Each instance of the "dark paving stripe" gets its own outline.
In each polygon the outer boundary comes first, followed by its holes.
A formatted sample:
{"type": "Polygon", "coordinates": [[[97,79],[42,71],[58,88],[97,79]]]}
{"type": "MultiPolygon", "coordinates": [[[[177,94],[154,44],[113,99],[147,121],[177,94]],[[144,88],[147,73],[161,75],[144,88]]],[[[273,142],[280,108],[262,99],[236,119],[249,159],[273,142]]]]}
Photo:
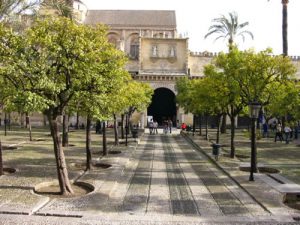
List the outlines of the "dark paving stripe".
{"type": "Polygon", "coordinates": [[[151,172],[152,168],[153,154],[154,146],[151,144],[146,144],[143,148],[142,152],[138,154],[141,155],[140,156],[138,165],[130,182],[130,185],[123,202],[122,211],[139,211],[146,212],[149,195],[149,187],[151,183],[151,172]]]}
{"type": "Polygon", "coordinates": [[[170,145],[168,137],[164,136],[161,136],[162,141],[164,150],[164,155],[166,164],[167,172],[167,180],[169,187],[170,192],[171,204],[173,214],[199,214],[196,203],[193,198],[187,182],[179,165],[174,151],[171,145],[170,145]]]}
{"type": "MultiPolygon", "coordinates": [[[[225,215],[238,214],[242,214],[249,213],[248,209],[244,206],[222,182],[213,172],[209,170],[207,166],[211,164],[204,165],[193,163],[191,163],[192,168],[200,179],[202,180],[203,184],[207,187],[215,201],[216,201],[222,211],[225,215]]],[[[188,151],[190,152],[182,151],[187,160],[195,162],[196,159],[199,159],[199,161],[203,161],[203,159],[201,160],[199,156],[196,152],[188,151]]],[[[176,137],[176,140],[181,149],[188,149],[192,147],[188,144],[184,144],[181,137],[176,137]]]]}

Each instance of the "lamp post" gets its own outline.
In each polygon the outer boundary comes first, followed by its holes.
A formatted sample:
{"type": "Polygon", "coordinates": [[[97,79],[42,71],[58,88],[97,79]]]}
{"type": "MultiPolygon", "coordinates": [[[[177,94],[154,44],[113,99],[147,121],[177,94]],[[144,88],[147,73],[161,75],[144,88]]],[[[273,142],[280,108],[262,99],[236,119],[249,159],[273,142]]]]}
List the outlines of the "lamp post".
{"type": "Polygon", "coordinates": [[[249,115],[251,119],[251,164],[249,181],[254,181],[254,172],[257,172],[257,160],[256,139],[256,128],[255,124],[257,119],[259,115],[259,110],[260,112],[261,105],[259,102],[255,101],[251,102],[250,102],[248,106],[249,108],[249,115]]]}

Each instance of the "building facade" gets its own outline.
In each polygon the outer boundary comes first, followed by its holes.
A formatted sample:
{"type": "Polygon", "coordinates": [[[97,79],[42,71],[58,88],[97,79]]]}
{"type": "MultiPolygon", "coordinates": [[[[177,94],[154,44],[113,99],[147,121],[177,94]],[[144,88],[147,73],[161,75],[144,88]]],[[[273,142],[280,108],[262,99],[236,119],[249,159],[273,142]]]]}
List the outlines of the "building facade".
{"type": "MultiPolygon", "coordinates": [[[[148,83],[154,88],[154,94],[151,105],[145,112],[135,116],[134,120],[140,121],[144,127],[149,116],[156,120],[160,124],[167,119],[171,119],[174,124],[184,122],[189,124],[193,123],[191,115],[186,115],[183,110],[178,107],[175,100],[176,94],[175,84],[177,79],[184,77],[197,78],[204,76],[203,69],[206,64],[210,63],[212,59],[216,54],[207,52],[199,53],[189,52],[188,39],[177,34],[176,18],[175,11],[155,10],[88,10],[81,1],[74,1],[74,7],[79,19],[84,24],[91,25],[95,25],[99,23],[108,25],[109,30],[107,39],[119,49],[125,52],[129,59],[127,69],[135,80],[148,83]]],[[[299,57],[292,57],[296,66],[300,68],[299,57]]],[[[300,78],[300,69],[296,75],[300,78]]]]}
{"type": "Polygon", "coordinates": [[[135,80],[148,83],[154,88],[154,94],[151,105],[145,112],[134,115],[134,121],[140,121],[142,126],[145,126],[147,119],[152,118],[162,124],[164,120],[171,119],[174,125],[177,123],[186,122],[191,123],[191,117],[186,115],[176,104],[176,92],[175,83],[177,79],[187,76],[202,76],[202,65],[211,60],[211,55],[207,54],[193,54],[189,52],[188,45],[188,38],[177,35],[176,18],[175,11],[151,10],[87,10],[82,3],[74,6],[81,19],[81,22],[88,25],[105,24],[109,27],[108,40],[127,55],[129,60],[126,68],[135,80]]]}

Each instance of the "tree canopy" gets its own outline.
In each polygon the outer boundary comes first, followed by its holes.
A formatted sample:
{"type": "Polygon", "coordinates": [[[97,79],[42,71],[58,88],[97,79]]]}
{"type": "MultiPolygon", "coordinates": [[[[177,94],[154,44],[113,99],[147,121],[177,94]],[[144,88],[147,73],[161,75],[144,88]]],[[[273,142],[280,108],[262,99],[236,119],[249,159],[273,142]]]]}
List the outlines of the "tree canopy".
{"type": "Polygon", "coordinates": [[[20,34],[15,33],[10,29],[0,26],[0,59],[1,65],[0,75],[4,81],[9,83],[18,97],[26,100],[26,104],[34,103],[33,107],[39,107],[48,117],[54,145],[54,149],[57,166],[59,183],[63,194],[73,193],[69,183],[66,164],[58,133],[58,127],[57,120],[58,116],[62,115],[68,105],[76,95],[81,94],[82,96],[87,95],[92,99],[98,99],[94,96],[103,96],[111,92],[116,84],[115,80],[127,80],[128,76],[124,69],[125,57],[124,53],[115,49],[112,45],[108,43],[106,36],[106,28],[102,26],[97,26],[93,27],[77,24],[66,18],[49,18],[42,21],[37,21],[28,29],[24,33],[20,34]],[[27,101],[34,98],[34,102],[27,101]]]}
{"type": "Polygon", "coordinates": [[[209,32],[205,35],[205,38],[212,35],[217,35],[216,40],[223,38],[224,39],[228,39],[229,46],[229,50],[233,45],[234,43],[236,38],[241,37],[244,42],[246,35],[251,37],[253,40],[254,36],[253,35],[250,31],[243,29],[250,24],[247,22],[239,23],[238,16],[236,12],[231,12],[230,11],[228,19],[225,15],[221,15],[221,17],[212,20],[213,24],[209,27],[209,32]]]}

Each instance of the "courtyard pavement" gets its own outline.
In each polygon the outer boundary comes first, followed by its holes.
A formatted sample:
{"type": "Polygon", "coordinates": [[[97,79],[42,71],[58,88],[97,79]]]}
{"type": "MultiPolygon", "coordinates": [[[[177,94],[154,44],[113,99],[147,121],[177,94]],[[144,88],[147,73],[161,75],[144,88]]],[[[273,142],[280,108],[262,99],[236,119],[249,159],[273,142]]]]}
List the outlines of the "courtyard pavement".
{"type": "MultiPolygon", "coordinates": [[[[220,160],[216,162],[211,153],[211,142],[197,135],[185,134],[181,135],[174,131],[172,134],[159,134],[155,135],[145,134],[137,140],[131,138],[127,147],[123,145],[112,148],[121,152],[121,154],[110,154],[105,157],[96,160],[113,166],[107,169],[95,168],[91,171],[85,172],[75,166],[74,162],[80,162],[83,156],[79,157],[80,149],[72,151],[66,150],[68,156],[73,157],[73,161],[68,162],[70,179],[75,182],[92,184],[96,190],[86,195],[72,198],[52,198],[36,194],[33,190],[38,186],[46,185],[56,181],[56,173],[55,166],[49,162],[44,151],[39,152],[41,155],[34,155],[23,165],[16,165],[17,159],[22,157],[26,158],[25,151],[19,150],[15,151],[15,156],[11,155],[7,156],[9,166],[14,164],[18,172],[0,177],[0,224],[179,224],[300,224],[300,211],[292,209],[283,204],[283,195],[267,181],[270,177],[264,174],[255,174],[255,182],[248,181],[249,173],[240,171],[237,166],[239,159],[231,159],[221,156],[220,160]]],[[[37,143],[39,151],[43,144],[37,143]]]]}

